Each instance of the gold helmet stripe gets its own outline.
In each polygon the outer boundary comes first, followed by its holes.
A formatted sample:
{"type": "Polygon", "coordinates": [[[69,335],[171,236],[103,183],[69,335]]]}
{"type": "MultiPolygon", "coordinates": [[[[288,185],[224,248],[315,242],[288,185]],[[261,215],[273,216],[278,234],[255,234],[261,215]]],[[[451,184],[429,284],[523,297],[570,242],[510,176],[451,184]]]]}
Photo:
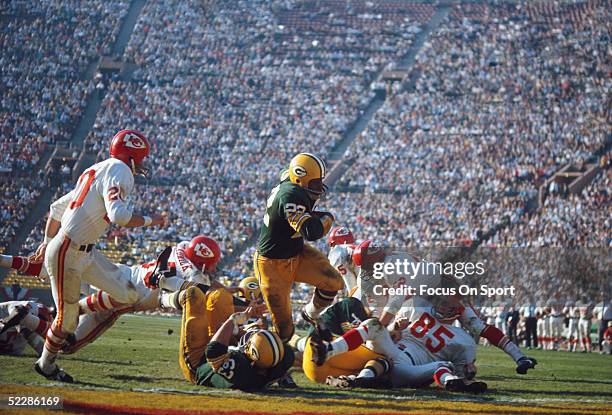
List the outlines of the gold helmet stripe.
{"type": "Polygon", "coordinates": [[[276,366],[279,363],[280,359],[280,351],[277,343],[276,340],[272,334],[266,330],[263,330],[259,332],[264,335],[269,342],[271,346],[273,355],[273,361],[272,366],[276,366]]]}
{"type": "Polygon", "coordinates": [[[324,162],[317,156],[311,153],[301,153],[310,157],[316,161],[320,169],[321,178],[324,178],[326,174],[326,167],[324,162]]]}

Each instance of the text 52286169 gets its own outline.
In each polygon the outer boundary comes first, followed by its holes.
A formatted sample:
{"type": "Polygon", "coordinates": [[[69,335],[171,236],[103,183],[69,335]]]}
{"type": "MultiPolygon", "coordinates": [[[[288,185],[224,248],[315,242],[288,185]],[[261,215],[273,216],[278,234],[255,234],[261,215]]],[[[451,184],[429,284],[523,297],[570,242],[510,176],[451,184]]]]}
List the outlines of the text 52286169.
{"type": "Polygon", "coordinates": [[[63,409],[63,399],[59,396],[25,396],[4,394],[0,396],[0,408],[34,408],[57,409],[63,409]]]}

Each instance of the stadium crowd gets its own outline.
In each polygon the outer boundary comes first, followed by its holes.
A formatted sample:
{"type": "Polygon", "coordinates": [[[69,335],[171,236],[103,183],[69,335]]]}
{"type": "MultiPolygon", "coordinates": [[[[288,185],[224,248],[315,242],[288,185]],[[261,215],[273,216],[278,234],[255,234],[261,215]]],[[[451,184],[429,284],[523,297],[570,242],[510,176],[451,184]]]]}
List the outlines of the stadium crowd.
{"type": "Polygon", "coordinates": [[[76,122],[86,106],[87,98],[93,89],[93,83],[83,77],[88,65],[102,54],[108,54],[119,29],[119,21],[125,15],[129,4],[128,0],[96,1],[64,1],[28,2],[11,0],[3,3],[0,9],[3,24],[0,33],[0,65],[2,69],[0,77],[0,88],[3,92],[0,98],[0,180],[4,182],[10,179],[11,188],[3,186],[6,195],[0,203],[2,213],[0,247],[8,244],[37,196],[42,184],[33,179],[32,171],[45,169],[38,163],[49,144],[70,140],[76,122]]]}
{"type": "Polygon", "coordinates": [[[417,59],[416,69],[421,73],[413,91],[406,91],[389,99],[352,146],[355,161],[342,183],[346,188],[367,189],[382,195],[350,195],[358,202],[352,203],[345,198],[338,205],[344,213],[362,211],[353,215],[342,214],[348,218],[347,225],[387,236],[368,223],[404,222],[408,234],[399,240],[417,241],[443,238],[451,242],[468,239],[487,232],[502,224],[516,223],[526,210],[526,203],[537,194],[538,185],[567,162],[585,162],[610,136],[608,98],[610,65],[606,57],[609,40],[610,16],[605,1],[560,6],[581,12],[567,13],[566,20],[547,18],[550,10],[527,4],[489,6],[480,4],[456,6],[426,44],[417,59]],[[410,226],[399,218],[412,218],[410,226]],[[387,213],[390,206],[396,215],[387,213]]]}
{"type": "MultiPolygon", "coordinates": [[[[108,140],[118,125],[139,128],[155,142],[151,163],[153,186],[142,186],[137,204],[152,207],[172,206],[171,229],[162,237],[171,239],[204,232],[220,240],[223,251],[231,254],[238,245],[250,237],[263,214],[263,201],[287,161],[297,152],[307,150],[327,155],[374,95],[367,87],[377,71],[398,59],[410,45],[421,24],[433,14],[433,6],[404,6],[385,9],[387,2],[372,6],[339,2],[292,5],[286,2],[240,2],[230,9],[222,3],[181,2],[146,3],[126,51],[126,58],[139,66],[131,82],[112,81],[93,129],[85,143],[88,149],[105,154],[108,140]],[[321,17],[332,10],[335,18],[321,17]]],[[[161,237],[133,232],[133,238],[161,237]]]]}

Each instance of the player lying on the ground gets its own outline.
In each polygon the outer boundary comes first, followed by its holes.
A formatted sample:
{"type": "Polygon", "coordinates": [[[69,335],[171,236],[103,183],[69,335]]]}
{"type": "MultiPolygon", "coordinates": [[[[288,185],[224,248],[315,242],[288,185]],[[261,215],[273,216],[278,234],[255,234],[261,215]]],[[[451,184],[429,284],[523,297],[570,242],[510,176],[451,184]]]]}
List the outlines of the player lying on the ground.
{"type": "MultiPolygon", "coordinates": [[[[107,291],[99,291],[79,300],[79,322],[76,331],[66,339],[61,348],[62,353],[74,353],[94,341],[113,325],[121,315],[135,311],[151,311],[168,304],[160,304],[160,288],[166,291],[174,291],[201,284],[210,285],[209,272],[214,272],[221,257],[220,249],[214,240],[201,235],[195,237],[190,241],[182,241],[172,248],[167,247],[157,260],[131,267],[121,264],[114,264],[120,272],[119,282],[124,285],[134,287],[137,293],[132,302],[117,302],[107,291]]],[[[46,276],[46,268],[40,263],[36,264],[24,257],[3,255],[1,266],[5,266],[10,263],[12,268],[37,277],[46,276]]]]}
{"type": "Polygon", "coordinates": [[[36,351],[39,356],[42,352],[45,335],[53,319],[53,310],[43,304],[32,301],[9,301],[0,303],[0,316],[2,319],[0,322],[0,354],[22,355],[27,343],[36,351]]]}
{"type": "MultiPolygon", "coordinates": [[[[357,284],[358,288],[353,295],[363,301],[370,308],[374,310],[374,315],[378,315],[382,324],[387,326],[394,320],[397,313],[410,297],[398,294],[389,297],[373,294],[375,284],[385,284],[390,287],[397,287],[408,284],[415,286],[424,280],[430,288],[439,285],[442,280],[423,275],[418,275],[413,279],[406,279],[405,275],[394,273],[386,274],[382,280],[373,279],[374,264],[381,262],[392,263],[397,260],[413,262],[419,260],[406,253],[388,253],[377,242],[365,240],[352,250],[351,265],[357,272],[357,284]]],[[[452,303],[437,317],[446,319],[450,318],[459,320],[460,324],[473,335],[483,337],[495,346],[501,349],[517,363],[516,371],[520,374],[526,374],[527,370],[535,367],[537,361],[524,355],[517,345],[512,342],[504,333],[494,326],[485,323],[471,306],[464,306],[460,299],[452,299],[452,303]]],[[[348,269],[349,264],[340,264],[335,267],[342,266],[348,269]]]]}
{"type": "MultiPolygon", "coordinates": [[[[468,365],[473,365],[475,358],[475,344],[472,338],[460,328],[446,325],[424,316],[422,320],[412,323],[404,332],[405,336],[395,345],[388,331],[377,318],[369,318],[363,321],[359,325],[331,341],[323,339],[326,329],[320,328],[311,334],[304,357],[305,373],[311,378],[313,372],[319,381],[324,373],[319,373],[306,361],[311,360],[316,365],[325,369],[328,384],[345,387],[371,387],[389,385],[393,387],[424,387],[435,381],[439,385],[451,391],[473,392],[478,393],[486,391],[486,383],[467,381],[464,374],[468,365]],[[425,328],[439,334],[443,332],[448,336],[433,345],[431,338],[441,339],[435,335],[426,338],[425,328]],[[327,374],[342,369],[350,371],[342,361],[356,365],[350,374],[327,374]],[[363,365],[360,371],[356,363],[358,362],[363,365]]],[[[347,299],[338,309],[340,315],[348,312],[359,319],[366,316],[362,306],[356,299],[347,299]]],[[[334,330],[338,330],[336,320],[334,330]]]]}
{"type": "Polygon", "coordinates": [[[277,334],[267,330],[255,329],[244,334],[236,347],[233,346],[241,331],[239,327],[254,317],[261,317],[262,312],[266,309],[265,305],[251,306],[246,311],[234,313],[234,306],[231,294],[224,288],[211,289],[205,292],[199,287],[190,287],[185,290],[169,294],[170,302],[182,310],[181,333],[179,349],[179,364],[186,379],[192,383],[205,386],[248,390],[264,388],[269,384],[282,378],[293,364],[293,351],[289,348],[285,348],[277,334]]]}

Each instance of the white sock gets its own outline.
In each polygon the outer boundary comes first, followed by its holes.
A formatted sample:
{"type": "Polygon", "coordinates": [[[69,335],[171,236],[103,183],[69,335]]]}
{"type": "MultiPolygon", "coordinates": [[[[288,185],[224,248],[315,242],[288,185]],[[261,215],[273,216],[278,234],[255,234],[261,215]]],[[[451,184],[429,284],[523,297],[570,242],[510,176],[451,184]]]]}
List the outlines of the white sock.
{"type": "Polygon", "coordinates": [[[169,293],[165,292],[161,294],[160,299],[160,303],[161,307],[166,308],[173,308],[178,310],[182,310],[179,300],[180,291],[169,293]]]}
{"type": "Polygon", "coordinates": [[[376,374],[372,368],[367,367],[363,369],[362,369],[358,375],[357,377],[362,378],[372,378],[376,377],[376,374]]]}
{"type": "Polygon", "coordinates": [[[316,307],[313,303],[312,299],[305,307],[305,311],[309,317],[313,319],[317,319],[319,315],[321,310],[316,307]]]}
{"type": "Polygon", "coordinates": [[[52,353],[44,346],[43,349],[39,359],[38,358],[38,363],[41,368],[43,372],[48,374],[52,372],[55,368],[55,361],[58,355],[52,353]]]}
{"type": "Polygon", "coordinates": [[[301,337],[296,343],[296,347],[298,351],[303,352],[304,352],[306,346],[307,338],[308,337],[301,337]]]}
{"type": "Polygon", "coordinates": [[[508,342],[504,348],[504,352],[506,353],[513,358],[515,362],[519,360],[521,358],[525,356],[522,351],[521,351],[517,345],[511,342],[508,342]]]}

